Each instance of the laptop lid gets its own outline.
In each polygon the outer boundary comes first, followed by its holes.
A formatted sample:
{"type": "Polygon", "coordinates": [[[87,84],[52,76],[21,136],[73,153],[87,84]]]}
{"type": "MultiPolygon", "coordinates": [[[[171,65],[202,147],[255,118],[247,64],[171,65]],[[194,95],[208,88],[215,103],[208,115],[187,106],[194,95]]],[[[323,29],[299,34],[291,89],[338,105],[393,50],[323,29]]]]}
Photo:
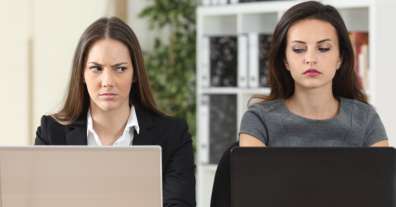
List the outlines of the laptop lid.
{"type": "Polygon", "coordinates": [[[59,207],[82,206],[86,207],[135,206],[158,207],[162,206],[161,150],[159,146],[106,147],[48,146],[33,146],[31,147],[0,147],[0,207],[59,207]]]}
{"type": "Polygon", "coordinates": [[[393,207],[395,193],[394,152],[393,148],[235,148],[231,153],[231,207],[254,207],[258,206],[283,207],[372,207],[378,206],[385,207],[393,207]]]}

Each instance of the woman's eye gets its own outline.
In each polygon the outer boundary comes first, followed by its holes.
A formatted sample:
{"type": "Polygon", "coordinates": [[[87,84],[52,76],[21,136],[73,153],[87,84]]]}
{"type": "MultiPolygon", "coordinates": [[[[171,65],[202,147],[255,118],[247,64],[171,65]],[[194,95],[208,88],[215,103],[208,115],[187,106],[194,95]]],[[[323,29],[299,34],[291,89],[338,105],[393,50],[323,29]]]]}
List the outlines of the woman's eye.
{"type": "Polygon", "coordinates": [[[303,48],[292,48],[293,52],[298,53],[302,53],[306,50],[303,48]]]}
{"type": "Polygon", "coordinates": [[[126,67],[117,67],[116,70],[118,72],[123,72],[128,68],[126,67]]]}
{"type": "Polygon", "coordinates": [[[328,51],[331,49],[328,47],[319,47],[318,50],[323,53],[328,51]]]}
{"type": "Polygon", "coordinates": [[[94,72],[98,72],[102,70],[103,69],[99,66],[90,66],[89,69],[94,72]]]}

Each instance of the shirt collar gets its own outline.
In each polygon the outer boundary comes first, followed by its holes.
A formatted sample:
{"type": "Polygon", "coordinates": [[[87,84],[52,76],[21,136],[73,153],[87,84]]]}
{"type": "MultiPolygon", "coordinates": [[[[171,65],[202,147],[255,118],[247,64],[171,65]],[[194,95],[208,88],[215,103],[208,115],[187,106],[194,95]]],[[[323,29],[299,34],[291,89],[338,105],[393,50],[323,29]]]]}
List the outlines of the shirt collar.
{"type": "MultiPolygon", "coordinates": [[[[135,107],[133,106],[131,106],[131,108],[127,123],[125,127],[124,132],[127,130],[131,130],[134,128],[138,135],[140,130],[137,117],[135,107]]],[[[95,133],[94,129],[93,128],[93,123],[92,116],[90,112],[90,110],[88,110],[87,117],[87,135],[89,135],[89,133],[95,133]]]]}
{"type": "Polygon", "coordinates": [[[140,129],[139,126],[137,117],[136,113],[135,108],[134,106],[131,106],[130,114],[128,120],[127,125],[126,123],[126,128],[133,128],[135,129],[137,134],[139,134],[140,129]]]}

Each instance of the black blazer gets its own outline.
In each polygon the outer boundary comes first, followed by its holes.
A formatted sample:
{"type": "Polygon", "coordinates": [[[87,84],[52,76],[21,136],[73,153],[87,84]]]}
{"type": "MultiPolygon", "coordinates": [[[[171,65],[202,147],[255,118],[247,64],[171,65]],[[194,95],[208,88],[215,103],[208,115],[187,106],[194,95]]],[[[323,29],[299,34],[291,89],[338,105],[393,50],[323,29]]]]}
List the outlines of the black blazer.
{"type": "MultiPolygon", "coordinates": [[[[193,155],[192,142],[187,125],[184,121],[166,116],[157,115],[148,111],[137,105],[135,105],[136,112],[140,129],[139,134],[134,136],[133,145],[160,145],[162,149],[163,192],[163,197],[164,207],[191,207],[196,205],[195,200],[195,167],[193,155]]],[[[54,120],[51,116],[43,116],[41,119],[41,126],[37,127],[35,145],[87,145],[87,130],[86,115],[68,125],[63,125],[54,120]]]]}

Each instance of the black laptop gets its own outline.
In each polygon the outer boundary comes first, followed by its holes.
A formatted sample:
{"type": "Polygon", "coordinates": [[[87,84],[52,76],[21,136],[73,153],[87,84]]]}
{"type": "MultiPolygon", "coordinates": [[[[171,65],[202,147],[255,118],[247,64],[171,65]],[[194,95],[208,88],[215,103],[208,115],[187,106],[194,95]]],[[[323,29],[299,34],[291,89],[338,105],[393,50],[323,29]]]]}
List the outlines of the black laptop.
{"type": "Polygon", "coordinates": [[[395,153],[393,148],[234,148],[231,153],[231,207],[360,207],[393,207],[395,203],[395,153]]]}

